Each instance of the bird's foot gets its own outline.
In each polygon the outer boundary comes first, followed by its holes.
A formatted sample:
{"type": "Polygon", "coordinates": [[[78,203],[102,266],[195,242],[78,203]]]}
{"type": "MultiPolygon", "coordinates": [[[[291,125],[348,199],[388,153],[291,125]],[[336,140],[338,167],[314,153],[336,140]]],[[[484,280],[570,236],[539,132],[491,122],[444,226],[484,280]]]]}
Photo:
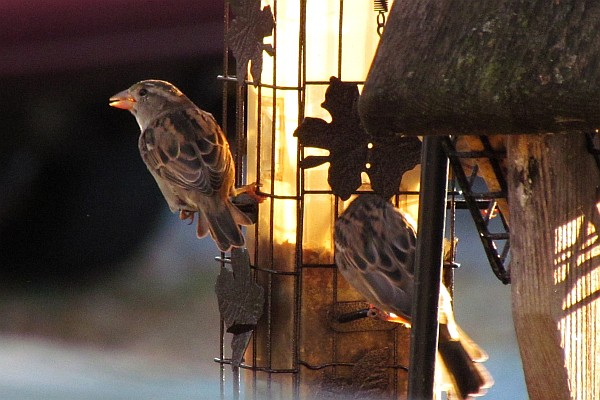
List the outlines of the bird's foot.
{"type": "Polygon", "coordinates": [[[397,315],[393,313],[389,313],[379,309],[378,307],[370,306],[367,316],[372,318],[394,323],[402,324],[410,328],[410,322],[407,318],[397,315]]]}
{"type": "Polygon", "coordinates": [[[261,203],[265,200],[267,196],[259,190],[259,185],[255,182],[250,184],[242,186],[242,187],[235,189],[235,196],[243,194],[247,195],[253,200],[257,203],[261,203]]]}
{"type": "Polygon", "coordinates": [[[194,222],[194,218],[195,212],[193,211],[184,210],[180,210],[179,217],[182,220],[189,220],[188,226],[189,225],[190,225],[194,222]]]}

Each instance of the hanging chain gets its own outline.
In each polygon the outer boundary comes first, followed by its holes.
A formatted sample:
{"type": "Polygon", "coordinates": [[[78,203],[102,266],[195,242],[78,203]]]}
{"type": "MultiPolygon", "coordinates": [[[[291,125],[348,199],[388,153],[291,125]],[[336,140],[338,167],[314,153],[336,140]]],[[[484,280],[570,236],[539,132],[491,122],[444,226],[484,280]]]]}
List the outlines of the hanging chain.
{"type": "Polygon", "coordinates": [[[377,32],[380,37],[382,36],[386,20],[386,17],[384,12],[380,10],[377,16],[377,32]]]}
{"type": "Polygon", "coordinates": [[[386,15],[384,14],[388,12],[388,0],[374,0],[374,10],[378,12],[377,19],[377,34],[381,37],[383,33],[386,21],[386,15]]]}

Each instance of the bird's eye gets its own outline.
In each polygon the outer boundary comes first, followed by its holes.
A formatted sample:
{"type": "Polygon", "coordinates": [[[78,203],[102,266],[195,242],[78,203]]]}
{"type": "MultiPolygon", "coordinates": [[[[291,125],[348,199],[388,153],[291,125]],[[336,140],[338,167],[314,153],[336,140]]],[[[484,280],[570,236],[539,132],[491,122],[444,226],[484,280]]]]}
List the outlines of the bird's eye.
{"type": "Polygon", "coordinates": [[[141,89],[140,89],[138,93],[139,95],[139,96],[143,97],[147,95],[148,93],[147,89],[143,88],[141,89]]]}

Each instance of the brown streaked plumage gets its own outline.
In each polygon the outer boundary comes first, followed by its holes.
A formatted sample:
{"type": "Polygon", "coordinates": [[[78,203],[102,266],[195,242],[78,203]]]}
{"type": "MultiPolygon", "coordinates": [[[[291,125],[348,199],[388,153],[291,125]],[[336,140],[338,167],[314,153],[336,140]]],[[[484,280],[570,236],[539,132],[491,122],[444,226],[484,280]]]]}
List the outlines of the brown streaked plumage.
{"type": "MultiPolygon", "coordinates": [[[[339,270],[349,283],[371,303],[376,307],[378,316],[391,321],[410,325],[414,286],[414,277],[416,241],[416,232],[410,221],[397,209],[392,204],[375,194],[362,194],[353,201],[335,223],[335,260],[339,270]]],[[[454,320],[450,294],[443,284],[440,289],[439,321],[440,327],[438,358],[441,362],[442,377],[446,378],[443,386],[444,390],[450,390],[456,398],[464,399],[485,394],[486,390],[493,385],[493,379],[486,369],[480,363],[487,360],[487,354],[464,333],[454,320]]]]}
{"type": "Polygon", "coordinates": [[[198,213],[197,237],[202,237],[210,233],[220,250],[227,251],[234,247],[243,247],[245,241],[239,225],[251,225],[250,219],[232,204],[229,197],[240,193],[234,187],[235,173],[233,160],[226,137],[212,115],[200,109],[177,88],[168,82],[157,80],[143,80],[110,98],[110,106],[128,110],[134,115],[141,130],[138,144],[141,156],[157,183],[172,212],[179,212],[182,219],[193,218],[194,213],[198,213]]]}

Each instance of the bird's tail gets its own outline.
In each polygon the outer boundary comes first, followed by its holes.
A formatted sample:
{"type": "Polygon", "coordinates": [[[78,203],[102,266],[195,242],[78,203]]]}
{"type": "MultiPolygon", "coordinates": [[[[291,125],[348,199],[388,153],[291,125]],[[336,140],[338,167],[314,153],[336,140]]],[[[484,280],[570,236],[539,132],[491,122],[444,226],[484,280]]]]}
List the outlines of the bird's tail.
{"type": "Polygon", "coordinates": [[[440,334],[438,350],[444,370],[441,374],[446,375],[446,379],[450,385],[447,389],[453,397],[448,397],[454,399],[467,399],[484,395],[494,382],[490,374],[481,362],[485,361],[485,358],[474,358],[468,349],[470,345],[466,346],[460,339],[456,340],[451,337],[446,325],[440,325],[440,334]]]}
{"type": "Polygon", "coordinates": [[[205,212],[199,211],[197,235],[199,238],[205,236],[209,232],[219,249],[224,252],[228,251],[233,247],[243,247],[245,244],[245,240],[239,225],[251,225],[252,223],[247,216],[228,200],[217,202],[212,208],[205,212]]]}
{"type": "Polygon", "coordinates": [[[454,397],[448,397],[454,399],[466,399],[484,395],[494,383],[492,376],[481,363],[488,359],[487,355],[455,322],[452,310],[450,296],[445,287],[442,285],[440,296],[440,318],[438,351],[443,367],[442,375],[449,381],[450,386],[449,390],[454,397]]]}

